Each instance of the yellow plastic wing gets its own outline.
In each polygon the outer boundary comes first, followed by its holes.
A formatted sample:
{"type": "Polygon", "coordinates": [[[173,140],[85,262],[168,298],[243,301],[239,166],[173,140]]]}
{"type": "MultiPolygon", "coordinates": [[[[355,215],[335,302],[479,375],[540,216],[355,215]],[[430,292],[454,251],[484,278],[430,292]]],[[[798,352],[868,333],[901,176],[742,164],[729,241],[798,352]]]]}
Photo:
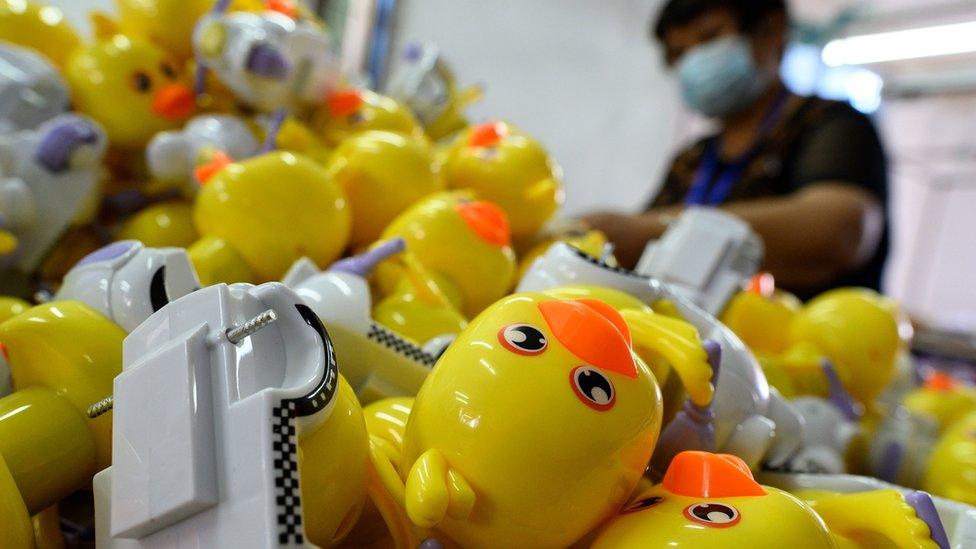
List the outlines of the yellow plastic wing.
{"type": "Polygon", "coordinates": [[[475,501],[475,494],[463,477],[451,468],[441,452],[435,449],[430,449],[423,453],[413,465],[408,475],[405,488],[405,507],[412,522],[418,526],[426,528],[434,527],[448,516],[457,519],[467,518],[473,508],[475,501]]]}
{"type": "Polygon", "coordinates": [[[890,489],[848,494],[838,494],[826,495],[808,501],[841,543],[847,542],[853,547],[890,547],[926,549],[935,549],[939,546],[932,540],[929,528],[925,522],[917,516],[915,511],[905,500],[904,496],[896,490],[890,489]]]}
{"type": "Polygon", "coordinates": [[[682,320],[659,314],[629,309],[620,312],[631,331],[635,345],[647,348],[659,354],[669,361],[682,382],[691,399],[696,405],[704,406],[710,403],[714,392],[714,387],[711,382],[713,372],[707,361],[707,355],[697,330],[694,326],[682,320]]]}

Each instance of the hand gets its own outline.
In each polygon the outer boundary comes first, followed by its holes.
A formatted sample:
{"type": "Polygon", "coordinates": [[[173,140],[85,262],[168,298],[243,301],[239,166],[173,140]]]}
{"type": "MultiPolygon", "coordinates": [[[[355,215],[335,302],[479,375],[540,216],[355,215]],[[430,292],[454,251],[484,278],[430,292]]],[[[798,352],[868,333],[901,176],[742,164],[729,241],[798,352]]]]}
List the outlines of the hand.
{"type": "Polygon", "coordinates": [[[614,255],[623,266],[633,267],[643,252],[646,243],[659,237],[666,227],[646,214],[642,215],[629,215],[612,212],[597,212],[582,217],[581,221],[593,229],[603,232],[607,238],[615,247],[614,255]]]}

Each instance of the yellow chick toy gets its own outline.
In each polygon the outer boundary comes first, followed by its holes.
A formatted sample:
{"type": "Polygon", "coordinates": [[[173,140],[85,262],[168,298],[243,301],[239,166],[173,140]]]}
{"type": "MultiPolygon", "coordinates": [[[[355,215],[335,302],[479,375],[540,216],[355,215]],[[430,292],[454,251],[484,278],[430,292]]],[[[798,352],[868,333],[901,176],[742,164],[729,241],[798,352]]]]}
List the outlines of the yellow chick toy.
{"type": "Polygon", "coordinates": [[[407,108],[390,98],[365,89],[347,89],[336,91],[328,97],[324,106],[313,113],[312,126],[328,146],[335,146],[345,139],[359,132],[369,130],[384,130],[423,140],[425,134],[421,125],[407,108]]]}
{"type": "Polygon", "coordinates": [[[550,219],[564,200],[560,169],[537,141],[504,122],[490,121],[472,127],[461,133],[455,141],[438,155],[441,172],[448,187],[452,189],[470,189],[480,198],[496,203],[509,217],[513,238],[518,239],[533,236],[550,219]]]}
{"type": "Polygon", "coordinates": [[[348,206],[340,189],[323,168],[309,158],[285,152],[271,152],[236,163],[231,163],[208,179],[198,194],[194,208],[195,223],[201,238],[188,251],[202,283],[208,285],[218,282],[257,282],[278,280],[296,260],[306,256],[319,265],[328,265],[340,255],[348,242],[351,220],[348,206]]]}
{"type": "MultiPolygon", "coordinates": [[[[384,230],[381,239],[405,238],[407,250],[428,270],[448,297],[456,297],[459,302],[454,304],[460,311],[470,318],[507,293],[511,287],[515,270],[515,257],[511,247],[508,223],[504,213],[492,203],[473,199],[470,194],[445,192],[431,195],[415,204],[400,215],[384,230]]],[[[398,271],[392,274],[387,265],[382,265],[378,274],[384,294],[392,294],[405,274],[398,271]]]]}
{"type": "Polygon", "coordinates": [[[790,338],[793,345],[804,343],[812,345],[824,356],[831,360],[845,388],[858,401],[869,408],[877,396],[890,382],[894,374],[896,356],[903,345],[899,335],[897,314],[887,300],[875,292],[865,289],[839,289],[827,292],[810,301],[796,316],[790,326],[790,338]]]}
{"type": "Polygon", "coordinates": [[[499,301],[475,319],[447,350],[416,396],[404,434],[399,470],[406,484],[390,490],[402,494],[407,514],[417,527],[438,529],[435,537],[446,537],[464,547],[564,547],[576,541],[617,510],[637,484],[650,457],[660,428],[661,408],[659,389],[648,367],[632,353],[629,332],[622,318],[611,306],[596,300],[557,300],[537,293],[515,294],[499,301]]]}
{"type": "Polygon", "coordinates": [[[65,75],[70,87],[75,109],[94,118],[104,126],[111,144],[115,147],[131,151],[144,147],[156,132],[177,128],[194,110],[194,97],[189,87],[181,81],[178,65],[159,48],[142,39],[117,34],[100,37],[97,41],[74,52],[68,60],[65,75]]]}
{"type": "Polygon", "coordinates": [[[948,428],[932,451],[922,483],[923,489],[934,494],[976,506],[976,412],[972,412],[961,418],[948,428]]]}
{"type": "Polygon", "coordinates": [[[101,314],[76,301],[61,301],[32,307],[0,324],[0,337],[4,357],[9,364],[15,392],[0,398],[0,517],[0,546],[7,548],[35,547],[35,541],[29,517],[48,509],[69,494],[90,484],[93,475],[111,463],[111,415],[90,419],[86,415],[86,407],[111,393],[114,378],[121,370],[123,329],[101,314]]]}
{"type": "MultiPolygon", "coordinates": [[[[617,518],[606,525],[594,539],[593,549],[622,549],[652,547],[672,547],[737,549],[799,547],[808,548],[905,547],[934,549],[940,546],[935,542],[929,526],[898,491],[888,490],[847,495],[824,496],[811,506],[783,491],[756,483],[747,465],[736,456],[687,451],[675,456],[661,484],[639,493],[617,518]]],[[[936,518],[934,528],[944,536],[941,524],[936,518]]]]}
{"type": "Polygon", "coordinates": [[[116,0],[120,30],[126,35],[142,37],[165,50],[181,60],[189,60],[192,56],[192,34],[196,21],[213,7],[214,0],[116,0]]]}
{"type": "Polygon", "coordinates": [[[426,140],[384,131],[368,131],[346,139],[335,149],[326,165],[326,169],[343,190],[352,212],[352,230],[350,241],[354,247],[364,246],[375,241],[390,222],[419,199],[444,188],[442,182],[433,168],[433,154],[426,140]]]}
{"type": "Polygon", "coordinates": [[[0,0],[0,37],[5,41],[35,49],[61,67],[65,66],[68,56],[80,46],[81,42],[76,32],[67,22],[62,11],[56,7],[43,5],[27,0],[0,0]]]}

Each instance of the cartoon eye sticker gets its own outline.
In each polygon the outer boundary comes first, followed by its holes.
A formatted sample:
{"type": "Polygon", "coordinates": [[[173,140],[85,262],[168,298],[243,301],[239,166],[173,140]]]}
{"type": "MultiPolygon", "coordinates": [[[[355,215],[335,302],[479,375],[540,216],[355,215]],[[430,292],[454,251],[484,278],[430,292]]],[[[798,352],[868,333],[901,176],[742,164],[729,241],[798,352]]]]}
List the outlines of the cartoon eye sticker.
{"type": "Polygon", "coordinates": [[[632,513],[653,507],[664,501],[664,498],[660,496],[650,496],[636,501],[624,509],[623,513],[632,513]]]}
{"type": "Polygon", "coordinates": [[[134,90],[140,93],[147,93],[152,87],[152,79],[146,72],[140,71],[136,71],[131,76],[131,84],[134,90]]]}
{"type": "Polygon", "coordinates": [[[607,411],[615,405],[615,390],[612,382],[607,375],[595,368],[588,366],[579,366],[570,372],[570,384],[577,398],[592,409],[599,411],[607,411]]]}
{"type": "Polygon", "coordinates": [[[543,353],[546,349],[548,345],[548,341],[544,333],[540,330],[531,325],[519,323],[506,326],[501,329],[498,334],[498,338],[501,344],[508,350],[514,353],[525,356],[534,356],[543,353]]]}
{"type": "Polygon", "coordinates": [[[737,509],[727,504],[715,502],[703,502],[690,505],[684,509],[684,516],[691,521],[708,527],[717,528],[723,528],[732,527],[740,521],[741,517],[737,509]]]}

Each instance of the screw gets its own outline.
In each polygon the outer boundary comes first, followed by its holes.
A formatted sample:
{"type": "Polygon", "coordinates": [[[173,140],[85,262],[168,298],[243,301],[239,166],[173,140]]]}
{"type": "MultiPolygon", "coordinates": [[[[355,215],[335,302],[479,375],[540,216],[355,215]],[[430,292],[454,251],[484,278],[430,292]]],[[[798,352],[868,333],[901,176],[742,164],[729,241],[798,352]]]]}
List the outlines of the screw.
{"type": "Polygon", "coordinates": [[[239,326],[227,330],[226,335],[227,339],[236,345],[246,338],[273,323],[277,318],[276,312],[272,309],[268,309],[239,326]]]}
{"type": "Polygon", "coordinates": [[[114,405],[114,400],[113,396],[109,396],[91,405],[87,409],[87,416],[92,419],[96,418],[113,409],[114,405]]]}

